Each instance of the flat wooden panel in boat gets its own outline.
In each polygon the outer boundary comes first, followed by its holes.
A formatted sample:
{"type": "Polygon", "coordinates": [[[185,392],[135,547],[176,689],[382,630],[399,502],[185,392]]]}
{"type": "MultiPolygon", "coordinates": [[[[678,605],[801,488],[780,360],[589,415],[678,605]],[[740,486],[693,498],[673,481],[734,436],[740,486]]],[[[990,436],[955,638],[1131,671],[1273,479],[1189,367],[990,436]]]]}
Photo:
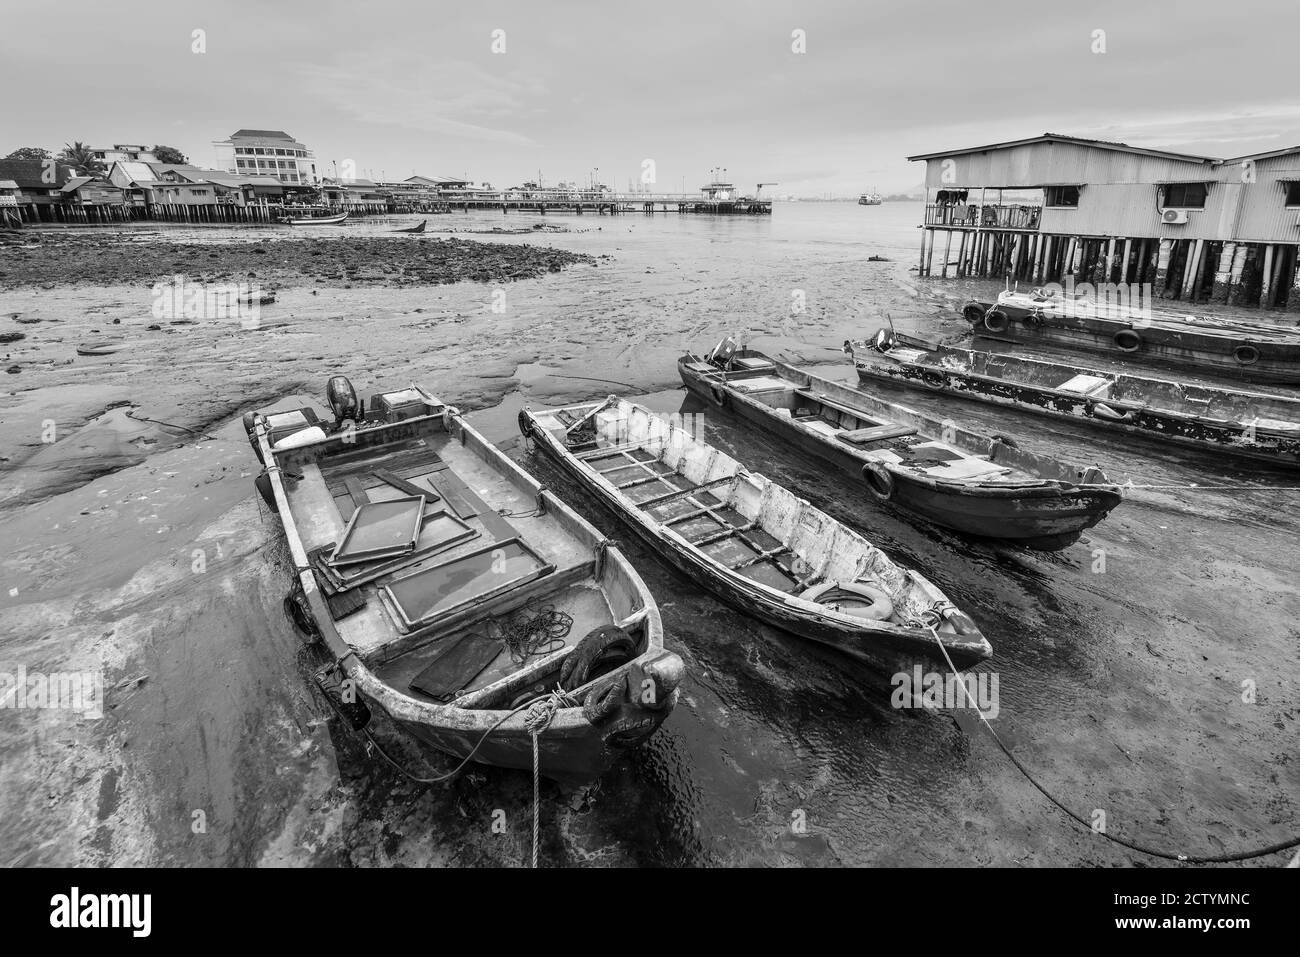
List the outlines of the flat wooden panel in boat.
{"type": "Polygon", "coordinates": [[[425,500],[422,496],[408,496],[387,501],[365,503],[354,512],[342,537],[331,558],[333,564],[350,564],[403,554],[414,550],[423,520],[425,500]]]}
{"type": "Polygon", "coordinates": [[[480,601],[547,573],[553,569],[517,539],[488,545],[476,551],[397,579],[385,586],[385,590],[407,626],[413,626],[473,601],[480,601]]]}

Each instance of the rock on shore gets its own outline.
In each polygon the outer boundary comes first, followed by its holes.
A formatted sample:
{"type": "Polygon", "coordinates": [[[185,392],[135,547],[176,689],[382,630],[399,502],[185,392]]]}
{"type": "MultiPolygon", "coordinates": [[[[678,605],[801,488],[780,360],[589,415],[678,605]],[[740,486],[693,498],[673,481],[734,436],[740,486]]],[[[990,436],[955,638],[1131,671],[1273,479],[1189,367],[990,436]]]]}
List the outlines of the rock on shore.
{"type": "Polygon", "coordinates": [[[56,235],[34,231],[23,234],[24,245],[10,245],[0,265],[0,289],[34,285],[151,283],[170,276],[183,275],[195,280],[241,282],[254,278],[261,284],[294,284],[303,280],[326,286],[382,285],[387,286],[438,285],[462,281],[497,282],[534,278],[577,264],[595,264],[594,257],[553,248],[520,244],[482,243],[455,238],[339,237],[328,239],[282,239],[212,245],[180,242],[125,240],[109,235],[56,235]]]}

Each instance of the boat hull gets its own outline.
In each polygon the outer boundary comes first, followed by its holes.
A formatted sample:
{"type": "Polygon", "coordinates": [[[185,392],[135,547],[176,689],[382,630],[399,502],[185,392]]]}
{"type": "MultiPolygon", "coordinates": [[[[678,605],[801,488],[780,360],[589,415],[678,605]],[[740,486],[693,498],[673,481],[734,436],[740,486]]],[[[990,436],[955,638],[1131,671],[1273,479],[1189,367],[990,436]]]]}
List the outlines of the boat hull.
{"type": "MultiPolygon", "coordinates": [[[[751,585],[743,577],[725,574],[713,563],[704,559],[696,550],[659,533],[629,513],[620,498],[602,486],[591,482],[583,467],[526,410],[521,413],[521,424],[528,435],[566,474],[593,495],[663,561],[740,612],[795,635],[835,649],[886,674],[906,672],[918,663],[937,668],[945,667],[944,657],[933,637],[923,632],[907,631],[863,630],[791,605],[763,589],[751,585]]],[[[978,641],[948,646],[948,655],[957,669],[971,667],[992,655],[988,644],[981,636],[978,641]]]]}
{"type": "MultiPolygon", "coordinates": [[[[977,537],[1004,540],[1040,550],[1058,550],[1076,542],[1084,531],[1100,522],[1121,500],[1119,493],[1103,488],[1063,488],[1052,485],[992,489],[953,484],[924,482],[896,473],[894,493],[886,504],[952,530],[977,537]]],[[[865,460],[846,447],[824,441],[798,427],[792,420],[769,411],[763,404],[729,390],[725,410],[774,434],[795,448],[835,465],[853,478],[868,495],[862,471],[865,460]]],[[[689,391],[719,408],[710,383],[680,360],[679,373],[689,391]]]]}
{"type": "MultiPolygon", "coordinates": [[[[555,722],[538,739],[538,770],[542,776],[570,785],[587,783],[601,776],[618,760],[648,740],[671,714],[679,692],[675,690],[662,708],[653,710],[623,701],[614,715],[595,725],[579,715],[572,721],[555,722]]],[[[533,735],[517,720],[513,720],[490,734],[475,751],[486,729],[464,728],[418,721],[398,720],[397,725],[434,755],[463,760],[473,752],[473,762],[508,769],[531,771],[533,767],[533,735]]]]}
{"type": "Polygon", "coordinates": [[[1256,431],[1253,441],[1247,439],[1248,426],[1245,422],[1217,425],[1151,408],[1124,409],[1125,422],[1098,412],[1098,400],[1024,382],[994,378],[944,367],[895,361],[869,355],[855,359],[859,380],[865,384],[880,382],[915,387],[960,398],[1088,424],[1103,430],[1193,449],[1292,467],[1300,466],[1300,437],[1275,437],[1256,431]]]}
{"type": "Polygon", "coordinates": [[[1238,333],[1225,326],[1217,335],[1212,329],[1166,321],[1147,322],[1141,319],[1083,315],[1073,316],[1054,311],[1035,310],[1019,305],[976,301],[967,307],[966,316],[976,337],[1026,345],[1092,352],[1129,362],[1188,369],[1253,382],[1289,385],[1300,385],[1300,340],[1284,340],[1243,329],[1238,333]],[[995,321],[991,329],[986,313],[995,307],[1007,317],[1005,325],[995,321]],[[1135,348],[1121,348],[1120,341],[1135,348]],[[1238,354],[1253,361],[1242,362],[1238,354]]]}

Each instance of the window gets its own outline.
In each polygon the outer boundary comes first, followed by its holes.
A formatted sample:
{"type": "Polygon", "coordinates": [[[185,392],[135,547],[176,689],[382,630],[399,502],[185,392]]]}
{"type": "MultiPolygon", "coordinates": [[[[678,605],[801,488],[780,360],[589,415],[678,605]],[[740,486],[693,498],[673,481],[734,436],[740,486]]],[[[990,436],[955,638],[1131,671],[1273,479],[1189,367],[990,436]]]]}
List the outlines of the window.
{"type": "Polygon", "coordinates": [[[243,159],[237,159],[237,168],[242,169],[246,168],[246,161],[243,159]]]}
{"type": "Polygon", "coordinates": [[[1285,205],[1289,207],[1296,206],[1300,206],[1300,180],[1295,181],[1288,181],[1283,184],[1286,190],[1286,200],[1285,205]]]}
{"type": "Polygon", "coordinates": [[[1045,204],[1050,207],[1075,207],[1079,206],[1080,187],[1076,185],[1057,185],[1045,187],[1045,204]]]}
{"type": "Polygon", "coordinates": [[[1204,208],[1207,194],[1207,184],[1202,183],[1182,183],[1168,184],[1163,187],[1164,197],[1162,205],[1166,207],[1185,208],[1204,208]]]}

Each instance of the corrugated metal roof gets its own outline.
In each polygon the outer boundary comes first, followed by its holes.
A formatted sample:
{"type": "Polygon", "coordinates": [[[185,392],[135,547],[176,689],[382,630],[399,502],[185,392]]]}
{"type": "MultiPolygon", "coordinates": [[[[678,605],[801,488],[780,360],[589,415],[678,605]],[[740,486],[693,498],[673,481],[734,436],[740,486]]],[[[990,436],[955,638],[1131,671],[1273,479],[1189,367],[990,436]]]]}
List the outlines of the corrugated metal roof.
{"type": "Polygon", "coordinates": [[[0,180],[0,189],[17,189],[18,187],[15,181],[5,179],[7,180],[0,180]]]}
{"type": "Polygon", "coordinates": [[[94,177],[86,176],[79,176],[71,179],[61,188],[62,193],[72,192],[78,189],[82,186],[92,181],[94,177]]]}
{"type": "Polygon", "coordinates": [[[991,151],[1046,142],[1059,142],[1065,144],[1085,146],[1164,158],[1169,158],[1213,164],[1221,161],[1208,157],[1191,154],[1184,154],[1168,151],[1135,147],[1123,143],[1090,139],[1050,133],[1045,133],[1039,136],[969,148],[949,150],[906,157],[910,161],[917,161],[991,151]]]}
{"type": "Polygon", "coordinates": [[[231,138],[240,138],[255,137],[294,140],[294,137],[283,131],[271,130],[241,129],[232,134],[231,138]]]}

